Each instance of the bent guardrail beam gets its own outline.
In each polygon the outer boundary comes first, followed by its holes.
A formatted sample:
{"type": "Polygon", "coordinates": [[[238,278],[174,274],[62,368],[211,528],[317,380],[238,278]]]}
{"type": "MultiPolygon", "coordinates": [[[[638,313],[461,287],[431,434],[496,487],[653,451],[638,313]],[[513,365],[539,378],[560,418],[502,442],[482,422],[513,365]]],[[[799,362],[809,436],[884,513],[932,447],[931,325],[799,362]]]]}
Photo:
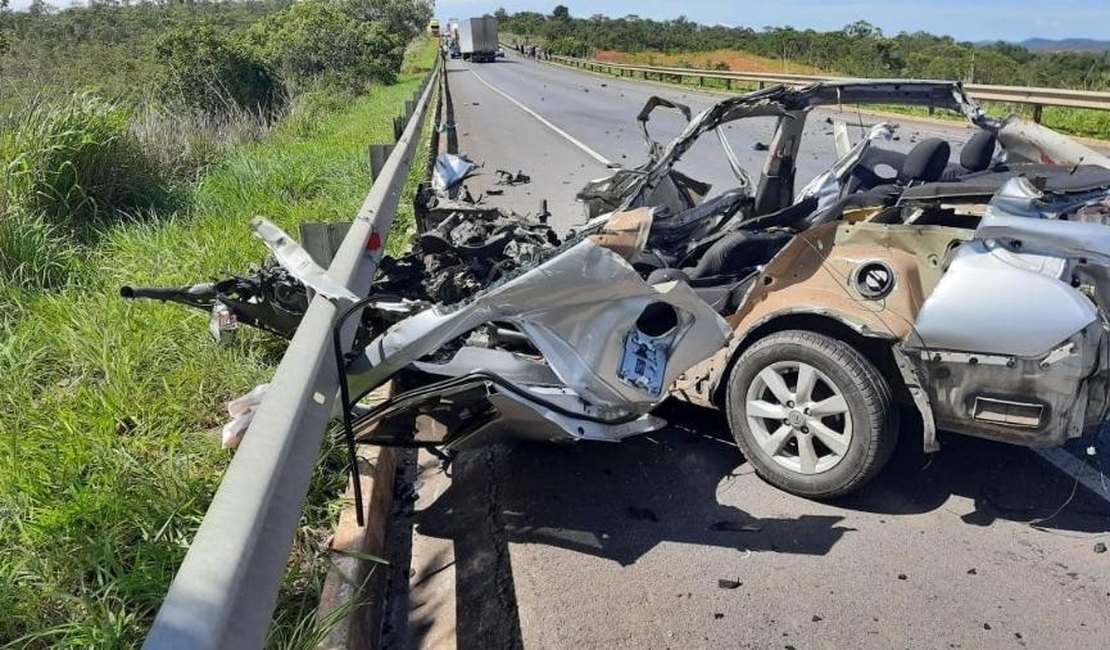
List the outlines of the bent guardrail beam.
{"type": "MultiPolygon", "coordinates": [[[[824,80],[847,79],[851,77],[818,76],[797,74],[707,70],[690,68],[667,67],[612,63],[589,59],[552,55],[550,60],[566,65],[623,76],[627,72],[631,76],[638,73],[646,79],[651,74],[662,80],[667,77],[698,79],[700,83],[706,79],[724,80],[730,89],[732,82],[751,83],[763,85],[781,84],[798,86],[824,80]]],[[[965,84],[964,88],[977,100],[1033,105],[1034,109],[1034,120],[1040,123],[1042,107],[1051,106],[1100,110],[1110,110],[1110,92],[1065,89],[977,84],[965,84]]]]}
{"type": "MultiPolygon", "coordinates": [[[[271,382],[270,387],[224,477],[146,638],[144,649],[172,649],[261,648],[270,623],[287,560],[338,386],[331,334],[337,307],[321,296],[314,297],[271,382]]],[[[359,295],[365,295],[376,272],[415,153],[426,107],[442,68],[442,62],[426,78],[419,98],[403,131],[365,199],[327,273],[359,295]]],[[[345,330],[344,345],[350,347],[354,327],[345,330]]]]}

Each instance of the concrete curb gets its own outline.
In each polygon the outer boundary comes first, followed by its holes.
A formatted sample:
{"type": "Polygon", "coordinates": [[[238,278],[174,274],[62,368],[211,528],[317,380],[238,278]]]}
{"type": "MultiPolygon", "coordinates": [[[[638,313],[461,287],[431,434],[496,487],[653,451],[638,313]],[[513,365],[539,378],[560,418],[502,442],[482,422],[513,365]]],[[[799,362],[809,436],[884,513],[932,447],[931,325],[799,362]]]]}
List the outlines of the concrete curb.
{"type": "MultiPolygon", "coordinates": [[[[364,498],[364,527],[359,526],[353,497],[354,483],[350,480],[342,499],[344,505],[334,532],[329,552],[329,566],[316,615],[317,624],[328,632],[319,649],[378,648],[389,571],[386,567],[370,558],[388,559],[387,535],[393,498],[393,484],[400,453],[399,449],[363,445],[358,448],[358,478],[364,498]]],[[[372,404],[382,403],[393,394],[393,382],[370,393],[367,401],[372,404]]]]}
{"type": "Polygon", "coordinates": [[[369,556],[388,558],[387,534],[393,497],[393,482],[400,454],[398,449],[362,446],[359,455],[359,478],[365,500],[365,527],[358,527],[352,493],[353,485],[349,485],[343,499],[345,505],[334,533],[330,553],[330,567],[326,577],[317,614],[318,624],[331,628],[326,638],[318,647],[323,649],[356,648],[378,648],[389,571],[386,567],[371,560],[369,556]]]}

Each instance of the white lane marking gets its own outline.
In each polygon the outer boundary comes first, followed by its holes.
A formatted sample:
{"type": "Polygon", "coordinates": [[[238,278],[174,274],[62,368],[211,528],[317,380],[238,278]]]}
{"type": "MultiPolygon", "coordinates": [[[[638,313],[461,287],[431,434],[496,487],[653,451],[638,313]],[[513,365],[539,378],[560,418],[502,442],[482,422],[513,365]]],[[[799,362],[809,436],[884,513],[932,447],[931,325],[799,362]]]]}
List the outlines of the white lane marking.
{"type": "Polygon", "coordinates": [[[483,79],[473,68],[469,69],[479,81],[508,100],[584,152],[606,167],[612,164],[610,160],[548,120],[524,104],[483,79]]]}
{"type": "Polygon", "coordinates": [[[1054,466],[1080,483],[1097,497],[1110,503],[1110,480],[1096,468],[1077,458],[1067,451],[1061,448],[1045,448],[1033,450],[1040,456],[1054,466]]]}

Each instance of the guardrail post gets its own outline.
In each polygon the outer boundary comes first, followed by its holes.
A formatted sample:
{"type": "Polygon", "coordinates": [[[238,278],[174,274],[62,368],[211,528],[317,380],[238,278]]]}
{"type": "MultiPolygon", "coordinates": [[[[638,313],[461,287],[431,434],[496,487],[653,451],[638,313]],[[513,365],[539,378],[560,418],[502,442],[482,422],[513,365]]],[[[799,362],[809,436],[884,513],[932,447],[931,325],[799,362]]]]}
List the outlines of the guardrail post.
{"type": "Polygon", "coordinates": [[[382,144],[370,144],[368,150],[371,179],[376,180],[382,168],[392,149],[392,145],[382,144]]]}
{"type": "Polygon", "coordinates": [[[731,78],[727,78],[725,79],[726,85],[726,89],[731,91],[732,89],[732,84],[733,80],[731,78]]]}
{"type": "Polygon", "coordinates": [[[1042,120],[1042,112],[1043,106],[1040,104],[1034,104],[1033,111],[1033,121],[1038,124],[1040,124],[1042,120]]]}

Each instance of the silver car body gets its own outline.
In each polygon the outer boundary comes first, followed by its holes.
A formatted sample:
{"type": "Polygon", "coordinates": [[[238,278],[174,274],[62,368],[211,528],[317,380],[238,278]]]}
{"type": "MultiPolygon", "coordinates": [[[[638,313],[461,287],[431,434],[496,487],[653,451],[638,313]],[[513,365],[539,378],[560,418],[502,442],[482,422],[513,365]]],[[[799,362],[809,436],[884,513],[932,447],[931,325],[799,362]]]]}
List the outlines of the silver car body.
{"type": "Polygon", "coordinates": [[[689,121],[683,132],[665,147],[651,141],[646,129],[648,106],[639,118],[651,151],[647,164],[589,184],[581,194],[589,221],[576,238],[535,267],[461,305],[434,306],[402,320],[373,340],[349,370],[355,399],[407,368],[446,379],[399,394],[362,420],[366,428],[401,414],[429,414],[445,408],[463,412],[462,434],[444,430],[428,440],[450,448],[466,446],[496,431],[546,439],[616,440],[664,425],[650,411],[668,395],[718,407],[734,360],[751,343],[770,332],[802,325],[849,337],[867,347],[924,417],[926,450],[936,450],[936,428],[1034,446],[1058,444],[1102,422],[1110,405],[1110,339],[1106,311],[1110,302],[1110,188],[1096,168],[1110,168],[1110,159],[1050,130],[1016,118],[990,118],[956,83],[883,80],[816,84],[800,90],[778,87],[724,100],[689,121]],[[889,129],[877,127],[857,144],[838,137],[841,158],[829,171],[795,193],[792,164],[808,112],[821,105],[895,103],[944,108],[964,114],[970,123],[997,136],[1009,175],[985,198],[968,198],[961,187],[922,183],[882,210],[822,219],[848,191],[852,170],[863,161],[897,159],[880,146],[889,129]],[[679,280],[649,280],[628,259],[662,266],[700,238],[750,225],[806,201],[814,226],[766,229],[769,233],[788,232],[779,251],[717,292],[679,280]],[[705,205],[698,183],[673,172],[674,165],[698,137],[732,120],[771,115],[779,118],[759,180],[740,169],[722,137],[737,179],[731,211],[705,205]],[[647,236],[621,251],[596,239],[616,217],[647,207],[647,236]],[[532,353],[513,352],[478,333],[503,324],[523,336],[532,353]],[[1068,189],[1038,189],[1041,179],[1024,165],[1041,165],[1068,189]],[[1067,170],[1082,167],[1090,186],[1068,185],[1067,170]],[[882,287],[867,286],[874,268],[881,270],[882,287]],[[664,328],[644,315],[663,308],[664,328]]]}

